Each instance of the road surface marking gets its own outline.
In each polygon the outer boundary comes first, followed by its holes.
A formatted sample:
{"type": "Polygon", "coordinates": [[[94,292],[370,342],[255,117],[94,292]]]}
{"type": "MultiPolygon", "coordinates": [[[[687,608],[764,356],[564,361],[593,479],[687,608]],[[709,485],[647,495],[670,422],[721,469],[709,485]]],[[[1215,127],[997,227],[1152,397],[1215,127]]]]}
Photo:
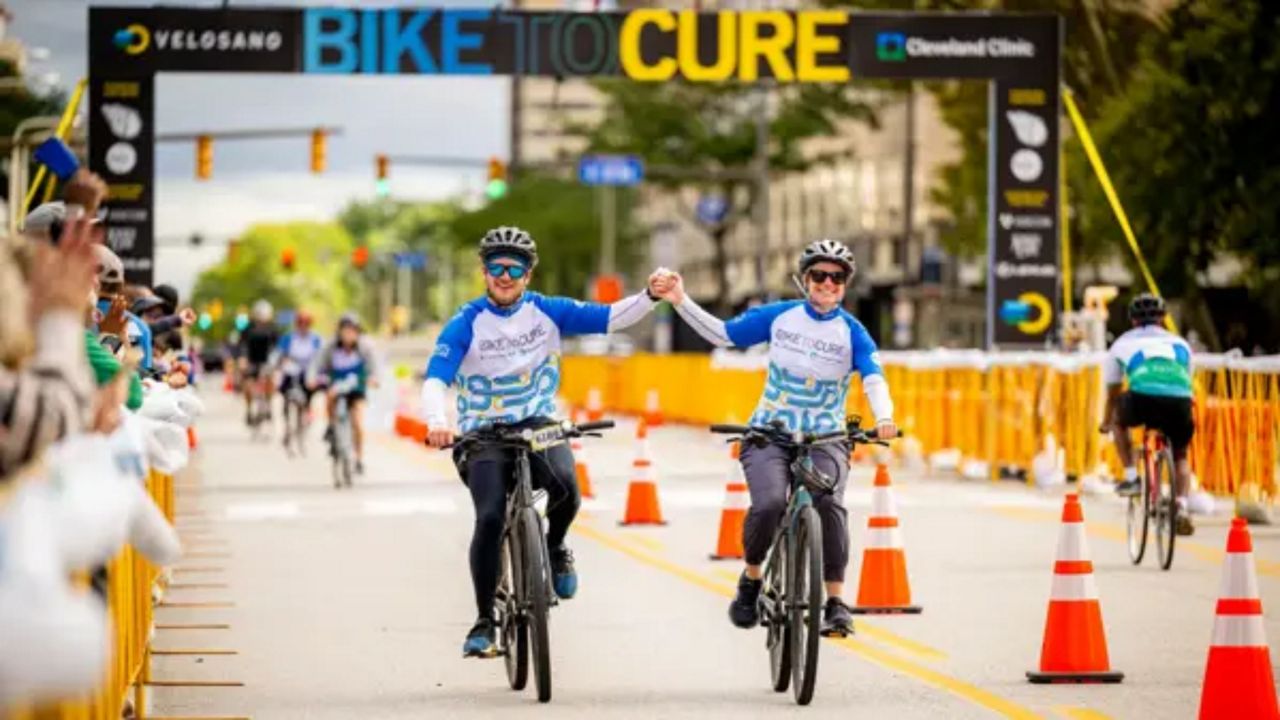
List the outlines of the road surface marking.
{"type": "Polygon", "coordinates": [[[295,517],[301,512],[297,503],[285,502],[283,503],[271,503],[235,504],[227,506],[224,512],[228,520],[257,520],[295,517]]]}
{"type": "MultiPolygon", "coordinates": [[[[1013,720],[1040,720],[1042,716],[1012,701],[963,681],[905,659],[885,650],[852,638],[832,640],[837,644],[881,666],[908,675],[1013,720]]],[[[695,571],[638,549],[593,526],[578,523],[573,526],[574,532],[716,594],[730,598],[734,596],[734,588],[695,571]]],[[[900,640],[887,631],[877,628],[878,633],[900,640]]],[[[923,645],[906,641],[918,647],[923,645]]]]}
{"type": "Polygon", "coordinates": [[[394,499],[383,499],[365,500],[362,505],[364,514],[377,516],[386,515],[404,515],[419,514],[448,515],[457,512],[457,506],[451,498],[396,498],[394,499]]]}
{"type": "Polygon", "coordinates": [[[1077,708],[1065,706],[1059,706],[1054,708],[1055,712],[1070,720],[1112,720],[1111,716],[1105,714],[1097,711],[1086,708],[1077,708]]]}

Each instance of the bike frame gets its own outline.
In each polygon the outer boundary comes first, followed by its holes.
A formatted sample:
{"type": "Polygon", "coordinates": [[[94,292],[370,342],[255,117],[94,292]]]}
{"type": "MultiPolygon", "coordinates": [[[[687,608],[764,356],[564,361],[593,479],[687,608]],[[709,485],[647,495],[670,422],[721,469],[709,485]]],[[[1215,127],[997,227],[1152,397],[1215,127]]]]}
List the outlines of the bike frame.
{"type": "MultiPolygon", "coordinates": [[[[1144,490],[1148,495],[1151,503],[1150,507],[1155,508],[1159,495],[1159,481],[1156,475],[1156,459],[1160,452],[1164,451],[1168,446],[1167,440],[1160,430],[1147,427],[1144,431],[1143,441],[1141,446],[1142,462],[1145,477],[1144,490]]],[[[1173,491],[1176,497],[1177,488],[1176,465],[1171,469],[1174,474],[1173,480],[1174,484],[1173,491]]]]}

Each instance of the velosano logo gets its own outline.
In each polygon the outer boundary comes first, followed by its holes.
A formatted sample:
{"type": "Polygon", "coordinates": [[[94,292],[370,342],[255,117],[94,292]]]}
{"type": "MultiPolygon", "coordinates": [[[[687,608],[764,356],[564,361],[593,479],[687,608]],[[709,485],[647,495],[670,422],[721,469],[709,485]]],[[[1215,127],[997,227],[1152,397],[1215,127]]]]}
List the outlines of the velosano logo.
{"type": "Polygon", "coordinates": [[[229,52],[238,53],[275,52],[284,45],[284,34],[278,30],[244,30],[168,27],[151,30],[140,24],[132,24],[114,33],[113,43],[127,54],[138,55],[153,47],[158,51],[197,52],[229,52]]]}

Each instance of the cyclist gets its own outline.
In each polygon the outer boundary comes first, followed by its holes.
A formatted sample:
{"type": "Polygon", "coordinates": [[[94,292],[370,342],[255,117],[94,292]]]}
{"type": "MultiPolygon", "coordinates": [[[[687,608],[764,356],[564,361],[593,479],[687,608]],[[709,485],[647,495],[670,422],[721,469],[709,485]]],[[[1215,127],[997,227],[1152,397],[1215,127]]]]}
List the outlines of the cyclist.
{"type": "MultiPolygon", "coordinates": [[[[492,229],[480,240],[479,251],[487,294],[464,305],[442,330],[427,370],[422,394],[431,447],[443,447],[455,438],[446,415],[446,387],[457,385],[458,428],[465,433],[489,421],[535,426],[546,423],[555,411],[554,399],[559,385],[561,338],[574,335],[608,333],[636,323],[652,310],[655,299],[643,291],[610,305],[582,302],[563,297],[550,297],[526,290],[539,257],[534,239],[522,229],[504,226],[492,229]]],[[[483,449],[467,455],[455,450],[454,462],[472,497],[477,514],[470,549],[470,564],[479,618],[464,642],[464,655],[491,658],[495,653],[494,601],[500,566],[500,551],[511,459],[509,450],[483,449]]],[[[578,582],[572,554],[563,541],[580,505],[572,454],[566,446],[560,445],[532,455],[532,483],[547,492],[548,544],[555,593],[566,600],[575,594],[578,582]]]]}
{"type": "Polygon", "coordinates": [[[327,442],[333,442],[333,422],[339,396],[335,387],[343,380],[352,376],[356,378],[354,385],[343,393],[347,401],[348,414],[351,424],[356,459],[355,470],[357,474],[363,474],[363,424],[362,409],[368,386],[377,387],[375,372],[376,368],[373,345],[362,333],[363,329],[358,316],[349,312],[342,315],[338,322],[334,341],[323,349],[314,360],[312,376],[327,378],[329,388],[326,401],[326,413],[328,424],[324,437],[327,442]]]}
{"type": "MultiPolygon", "coordinates": [[[[278,341],[278,334],[273,321],[274,313],[272,305],[264,299],[258,299],[251,308],[251,325],[245,329],[240,338],[239,366],[246,413],[246,424],[252,426],[257,419],[252,416],[254,407],[253,400],[255,394],[261,394],[269,397],[266,387],[266,375],[270,368],[270,356],[278,341]]],[[[271,403],[267,401],[265,421],[271,422],[271,403]]]]}
{"type": "Polygon", "coordinates": [[[1195,531],[1186,507],[1191,475],[1186,451],[1194,434],[1192,403],[1191,349],[1188,343],[1163,327],[1166,314],[1165,302],[1155,294],[1143,293],[1133,299],[1129,307],[1129,317],[1133,328],[1118,337],[1109,350],[1102,377],[1109,388],[1101,433],[1111,432],[1120,459],[1124,466],[1124,477],[1115,490],[1122,496],[1136,495],[1141,489],[1129,434],[1130,427],[1144,426],[1161,430],[1172,448],[1176,466],[1176,489],[1178,508],[1176,531],[1179,535],[1190,535],[1195,531]],[[1128,378],[1128,391],[1123,391],[1123,381],[1128,378]]]}
{"type": "MultiPolygon", "coordinates": [[[[304,395],[304,412],[309,413],[314,388],[305,375],[322,348],[323,341],[318,333],[312,331],[313,317],[308,311],[300,309],[296,311],[294,331],[284,334],[275,348],[275,361],[273,365],[281,372],[280,394],[286,407],[289,401],[289,394],[294,387],[299,387],[304,395]]],[[[284,435],[287,443],[288,434],[284,435]]],[[[287,415],[282,409],[282,414],[287,415]]]]}
{"type": "MultiPolygon", "coordinates": [[[[799,258],[797,283],[804,289],[805,299],[761,304],[726,322],[705,311],[684,293],[682,278],[672,274],[664,290],[661,279],[653,287],[674,306],[682,318],[706,340],[717,346],[745,347],[769,342],[766,387],[749,424],[760,425],[781,421],[788,430],[821,433],[844,429],[846,398],[852,374],[858,372],[875,418],[877,437],[887,439],[897,436],[892,402],[879,361],[877,347],[862,324],[840,306],[857,265],[851,251],[841,242],[825,239],[809,244],[799,258]]],[[[740,456],[752,500],[744,526],[745,569],[728,612],[734,626],[752,628],[759,622],[757,600],[762,584],[762,566],[785,510],[789,477],[790,451],[772,444],[760,447],[743,446],[740,456]]],[[[814,499],[823,525],[824,579],[828,598],[824,607],[823,634],[852,634],[852,614],[841,598],[850,549],[843,497],[848,473],[848,446],[836,444],[814,448],[814,465],[836,480],[833,492],[814,499]]]]}

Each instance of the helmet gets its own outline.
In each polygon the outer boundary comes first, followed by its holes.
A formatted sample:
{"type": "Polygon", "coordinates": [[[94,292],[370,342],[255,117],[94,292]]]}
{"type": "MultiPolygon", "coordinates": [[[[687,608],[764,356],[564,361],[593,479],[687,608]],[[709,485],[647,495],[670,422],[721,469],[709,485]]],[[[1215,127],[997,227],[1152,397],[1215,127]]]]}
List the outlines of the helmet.
{"type": "Polygon", "coordinates": [[[803,275],[811,266],[819,262],[826,261],[835,263],[845,268],[852,277],[856,270],[856,262],[852,251],[842,242],[829,239],[823,239],[814,242],[807,246],[802,252],[798,262],[799,273],[803,275]]]}
{"type": "Polygon", "coordinates": [[[538,260],[536,243],[529,233],[520,228],[512,226],[502,226],[489,230],[481,240],[479,244],[479,254],[484,260],[503,253],[511,253],[526,259],[531,268],[536,266],[538,260]]]}
{"type": "Polygon", "coordinates": [[[337,329],[340,330],[344,327],[349,326],[353,327],[358,330],[362,330],[362,324],[357,314],[353,312],[349,311],[342,314],[339,319],[337,325],[337,329]]]}
{"type": "Polygon", "coordinates": [[[253,304],[251,312],[253,319],[260,321],[268,321],[272,319],[274,311],[272,305],[264,299],[260,299],[253,304]]]}
{"type": "Polygon", "coordinates": [[[309,311],[298,309],[295,315],[295,323],[299,325],[304,324],[311,324],[315,321],[313,316],[309,311]]]}
{"type": "Polygon", "coordinates": [[[1132,300],[1129,306],[1129,317],[1132,322],[1142,325],[1155,324],[1162,322],[1166,313],[1165,303],[1161,297],[1150,293],[1141,293],[1132,300]]]}

